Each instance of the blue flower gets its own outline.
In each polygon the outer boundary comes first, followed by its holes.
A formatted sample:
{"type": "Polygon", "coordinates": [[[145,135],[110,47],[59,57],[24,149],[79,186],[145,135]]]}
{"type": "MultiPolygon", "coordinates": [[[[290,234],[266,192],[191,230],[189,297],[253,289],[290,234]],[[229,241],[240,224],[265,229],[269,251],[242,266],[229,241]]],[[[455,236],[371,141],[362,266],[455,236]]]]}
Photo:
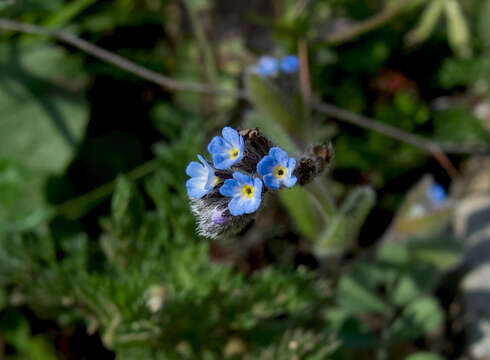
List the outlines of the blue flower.
{"type": "Polygon", "coordinates": [[[430,200],[434,203],[439,205],[444,203],[446,201],[447,195],[445,190],[442,186],[437,183],[433,184],[427,188],[427,195],[430,200]]]}
{"type": "Polygon", "coordinates": [[[225,127],[222,131],[223,137],[215,136],[208,145],[208,150],[212,157],[215,169],[224,170],[237,163],[242,159],[244,150],[244,140],[238,133],[238,132],[230,127],[225,127]]]}
{"type": "Polygon", "coordinates": [[[261,202],[262,182],[258,177],[253,179],[247,175],[237,172],[233,172],[233,179],[227,179],[221,187],[219,192],[226,197],[232,197],[228,205],[231,215],[235,216],[254,213],[258,208],[261,202]]]}
{"type": "Polygon", "coordinates": [[[186,184],[188,196],[192,198],[199,199],[211,191],[219,182],[219,178],[215,176],[214,170],[201,155],[197,155],[202,164],[194,161],[190,162],[186,169],[186,174],[192,177],[187,180],[186,184]]]}
{"type": "Polygon", "coordinates": [[[297,56],[293,55],[288,55],[281,60],[280,67],[283,72],[290,74],[296,73],[298,71],[299,67],[299,60],[297,56]]]}
{"type": "Polygon", "coordinates": [[[279,64],[277,59],[273,57],[269,56],[264,56],[259,59],[255,68],[255,69],[258,75],[262,77],[267,77],[276,76],[278,72],[279,68],[279,64]]]}
{"type": "Polygon", "coordinates": [[[297,177],[292,175],[297,161],[293,158],[289,158],[287,153],[279,147],[274,147],[269,150],[269,155],[263,157],[257,165],[257,170],[259,174],[263,176],[264,184],[268,187],[274,189],[279,189],[283,184],[287,187],[291,187],[295,185],[297,181],[297,177]]]}

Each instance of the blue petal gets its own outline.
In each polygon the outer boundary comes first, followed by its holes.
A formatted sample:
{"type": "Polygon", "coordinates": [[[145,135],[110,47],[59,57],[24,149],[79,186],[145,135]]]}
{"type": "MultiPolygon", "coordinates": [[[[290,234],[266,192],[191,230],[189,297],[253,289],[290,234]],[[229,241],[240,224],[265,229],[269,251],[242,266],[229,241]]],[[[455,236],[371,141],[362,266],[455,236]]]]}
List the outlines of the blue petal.
{"type": "Polygon", "coordinates": [[[211,155],[223,153],[228,153],[231,149],[231,147],[229,143],[225,141],[222,137],[216,136],[211,140],[211,141],[208,146],[208,150],[211,155]]]}
{"type": "Polygon", "coordinates": [[[262,183],[261,179],[256,178],[255,180],[254,178],[254,190],[255,190],[253,195],[252,198],[246,199],[246,203],[244,205],[244,212],[247,213],[252,213],[256,211],[260,205],[261,201],[262,183]]]}
{"type": "Polygon", "coordinates": [[[262,158],[257,165],[257,171],[260,175],[264,176],[271,173],[276,163],[275,159],[271,156],[267,155],[262,158]]]}
{"type": "Polygon", "coordinates": [[[275,158],[277,162],[284,166],[287,164],[288,156],[288,155],[285,151],[278,147],[274,147],[270,149],[269,154],[270,155],[275,158]]]}
{"type": "Polygon", "coordinates": [[[240,196],[236,196],[238,197],[234,197],[229,203],[228,206],[229,212],[230,210],[231,215],[236,216],[244,214],[245,210],[244,206],[245,208],[244,198],[240,196]]]}
{"type": "Polygon", "coordinates": [[[259,60],[256,66],[256,70],[259,76],[263,77],[267,77],[276,75],[278,71],[279,65],[278,60],[273,57],[269,56],[264,56],[259,59],[259,60]]]}
{"type": "Polygon", "coordinates": [[[287,165],[288,173],[291,174],[293,173],[296,163],[296,159],[294,158],[289,158],[287,165]]]}
{"type": "Polygon", "coordinates": [[[240,139],[241,137],[236,130],[230,127],[224,127],[222,131],[223,138],[234,147],[240,148],[240,139]]]}
{"type": "Polygon", "coordinates": [[[280,181],[272,174],[268,174],[263,177],[264,184],[269,188],[275,189],[279,189],[280,187],[280,181]]]}
{"type": "Polygon", "coordinates": [[[442,204],[446,201],[447,195],[446,191],[445,190],[440,184],[436,183],[433,183],[427,190],[427,195],[431,201],[435,203],[436,204],[442,204]]]}
{"type": "Polygon", "coordinates": [[[291,176],[283,180],[284,185],[289,188],[289,187],[293,187],[296,183],[297,181],[297,177],[295,176],[291,176]]]}
{"type": "Polygon", "coordinates": [[[186,174],[189,176],[193,177],[197,177],[204,176],[206,172],[204,166],[197,162],[193,161],[189,163],[186,169],[186,174]]]}
{"type": "Polygon", "coordinates": [[[209,165],[207,161],[199,154],[197,156],[200,161],[204,166],[209,167],[209,165]]]}
{"type": "Polygon", "coordinates": [[[239,136],[239,149],[241,153],[243,153],[244,145],[244,140],[242,136],[239,136]]]}
{"type": "Polygon", "coordinates": [[[213,154],[213,161],[215,168],[220,170],[224,170],[228,168],[233,165],[236,161],[236,158],[235,160],[230,158],[227,154],[213,154]]]}
{"type": "Polygon", "coordinates": [[[245,184],[249,184],[249,185],[253,186],[253,183],[251,178],[247,175],[243,174],[239,172],[234,172],[233,174],[233,178],[237,180],[240,185],[245,184]]]}
{"type": "Polygon", "coordinates": [[[262,189],[263,185],[261,179],[257,178],[255,178],[254,181],[254,185],[255,191],[254,196],[256,196],[260,198],[261,196],[262,189]]]}
{"type": "Polygon", "coordinates": [[[203,197],[208,191],[204,189],[204,185],[202,179],[200,178],[192,178],[188,180],[187,180],[186,184],[188,196],[194,198],[199,199],[203,197]]]}
{"type": "Polygon", "coordinates": [[[289,56],[284,57],[281,61],[280,67],[283,72],[290,74],[297,72],[299,68],[299,60],[297,56],[293,55],[289,55],[289,56]]]}
{"type": "Polygon", "coordinates": [[[237,181],[233,179],[227,179],[221,187],[220,192],[223,196],[232,197],[239,193],[239,186],[237,181]]]}

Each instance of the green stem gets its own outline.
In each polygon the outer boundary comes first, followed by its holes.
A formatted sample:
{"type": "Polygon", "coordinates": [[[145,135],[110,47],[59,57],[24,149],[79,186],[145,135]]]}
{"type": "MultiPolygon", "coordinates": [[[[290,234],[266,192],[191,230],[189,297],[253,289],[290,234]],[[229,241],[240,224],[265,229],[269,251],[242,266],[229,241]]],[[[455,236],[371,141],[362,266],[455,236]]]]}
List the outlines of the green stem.
{"type": "MultiPolygon", "coordinates": [[[[57,207],[57,213],[65,216],[70,219],[76,219],[83,215],[99,202],[112,194],[115,188],[115,179],[110,182],[106,183],[87,193],[63,203],[57,207]]],[[[132,181],[136,181],[141,178],[151,173],[157,169],[158,164],[157,160],[154,159],[141,165],[125,174],[126,177],[132,181]]]]}
{"type": "Polygon", "coordinates": [[[196,11],[191,4],[190,6],[188,2],[189,1],[185,1],[189,14],[190,19],[195,35],[197,41],[202,53],[207,81],[212,84],[217,84],[217,71],[215,65],[215,61],[211,45],[206,36],[205,29],[196,11]]]}

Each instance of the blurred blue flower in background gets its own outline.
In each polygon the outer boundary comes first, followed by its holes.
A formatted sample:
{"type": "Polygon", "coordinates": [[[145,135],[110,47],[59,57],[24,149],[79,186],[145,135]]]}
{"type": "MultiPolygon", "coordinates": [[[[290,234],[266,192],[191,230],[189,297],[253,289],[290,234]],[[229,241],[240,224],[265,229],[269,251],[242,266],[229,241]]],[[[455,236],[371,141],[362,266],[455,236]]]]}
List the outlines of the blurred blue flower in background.
{"type": "Polygon", "coordinates": [[[433,203],[438,204],[442,204],[446,201],[447,197],[447,194],[445,190],[440,184],[436,183],[433,184],[427,188],[427,195],[428,197],[433,203]]]}
{"type": "Polygon", "coordinates": [[[219,177],[216,177],[213,169],[201,155],[198,155],[198,159],[200,160],[202,164],[197,162],[193,161],[189,163],[186,169],[186,174],[192,178],[187,180],[186,184],[188,196],[196,199],[200,199],[205,195],[210,192],[219,181],[219,177]]]}
{"type": "Polygon", "coordinates": [[[280,67],[282,71],[288,74],[292,74],[297,72],[299,68],[299,60],[297,56],[295,55],[288,55],[281,60],[280,67]]]}
{"type": "Polygon", "coordinates": [[[257,210],[261,202],[262,182],[258,177],[253,179],[249,176],[236,171],[233,175],[233,179],[227,179],[221,187],[219,192],[224,196],[233,198],[228,204],[228,208],[231,214],[234,216],[253,213],[257,210]]]}
{"type": "Polygon", "coordinates": [[[225,127],[222,131],[223,137],[215,136],[208,145],[208,150],[212,157],[214,165],[216,169],[224,170],[237,163],[242,159],[244,148],[244,141],[243,139],[236,130],[230,127],[225,127]]]}
{"type": "Polygon", "coordinates": [[[262,77],[269,77],[276,76],[279,70],[279,63],[277,59],[273,57],[269,56],[264,56],[260,58],[255,67],[255,69],[258,75],[262,77]]]}
{"type": "Polygon", "coordinates": [[[274,147],[269,150],[269,155],[263,157],[257,165],[257,170],[259,174],[263,176],[264,184],[268,187],[274,189],[279,189],[283,184],[287,187],[291,187],[295,185],[297,181],[297,177],[292,175],[295,167],[296,161],[294,158],[289,158],[287,153],[279,147],[274,147]]]}

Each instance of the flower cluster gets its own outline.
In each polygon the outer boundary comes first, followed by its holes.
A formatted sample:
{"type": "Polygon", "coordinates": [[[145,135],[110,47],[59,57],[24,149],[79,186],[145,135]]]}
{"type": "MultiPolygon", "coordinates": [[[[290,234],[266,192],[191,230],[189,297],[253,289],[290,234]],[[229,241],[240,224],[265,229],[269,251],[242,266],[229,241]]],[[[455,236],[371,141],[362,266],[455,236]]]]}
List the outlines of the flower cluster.
{"type": "Polygon", "coordinates": [[[278,75],[279,71],[288,74],[293,74],[297,72],[299,68],[299,60],[297,56],[293,55],[288,55],[279,60],[271,56],[264,56],[259,59],[254,69],[257,74],[262,77],[274,77],[278,75]]]}
{"type": "Polygon", "coordinates": [[[225,127],[222,131],[222,136],[215,136],[207,146],[213,162],[209,162],[198,154],[199,162],[193,161],[188,164],[186,172],[190,178],[186,181],[187,193],[191,200],[192,209],[198,219],[198,229],[202,235],[215,238],[231,230],[235,232],[252,220],[254,215],[258,209],[268,191],[277,190],[294,186],[298,180],[295,175],[296,161],[280,148],[275,146],[256,129],[245,130],[240,133],[230,127],[225,127]]]}

